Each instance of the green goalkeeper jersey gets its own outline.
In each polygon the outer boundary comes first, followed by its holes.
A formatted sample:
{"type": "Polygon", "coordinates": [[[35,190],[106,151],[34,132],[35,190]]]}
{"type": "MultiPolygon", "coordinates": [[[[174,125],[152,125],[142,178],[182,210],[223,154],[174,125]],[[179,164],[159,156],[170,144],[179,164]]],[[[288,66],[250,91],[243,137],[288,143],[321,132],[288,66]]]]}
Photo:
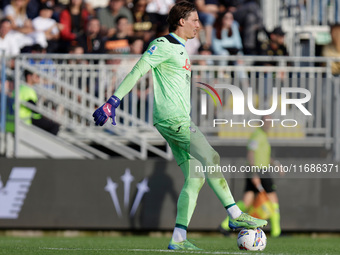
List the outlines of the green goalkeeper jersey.
{"type": "Polygon", "coordinates": [[[132,70],[127,76],[114,94],[121,99],[129,92],[139,79],[143,75],[152,67],[154,94],[153,118],[154,124],[167,119],[182,117],[190,119],[190,92],[191,66],[188,54],[185,48],[185,40],[173,33],[158,38],[151,42],[147,50],[132,70]]]}
{"type": "Polygon", "coordinates": [[[151,42],[147,51],[143,54],[142,59],[144,60],[152,66],[153,79],[154,85],[154,108],[153,112],[154,124],[167,119],[179,117],[185,117],[190,118],[190,93],[191,67],[189,57],[185,48],[185,40],[179,37],[176,34],[172,33],[166,36],[158,38],[151,42]]]}

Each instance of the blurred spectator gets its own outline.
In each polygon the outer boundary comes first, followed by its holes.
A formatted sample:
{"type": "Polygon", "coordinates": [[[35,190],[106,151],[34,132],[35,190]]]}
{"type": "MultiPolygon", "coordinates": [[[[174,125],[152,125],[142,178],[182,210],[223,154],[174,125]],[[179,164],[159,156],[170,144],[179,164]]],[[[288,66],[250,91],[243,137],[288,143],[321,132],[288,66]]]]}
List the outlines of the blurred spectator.
{"type": "Polygon", "coordinates": [[[27,34],[34,32],[33,27],[31,21],[28,17],[26,11],[29,0],[11,0],[11,3],[4,8],[4,13],[5,17],[9,19],[11,21],[12,25],[12,29],[22,33],[27,34]]]}
{"type": "Polygon", "coordinates": [[[214,24],[214,27],[212,35],[212,46],[214,54],[219,55],[235,55],[242,50],[242,43],[241,38],[239,32],[239,28],[238,23],[234,20],[232,12],[227,12],[220,15],[219,16],[214,24]]]}
{"type": "MultiPolygon", "coordinates": [[[[212,48],[215,55],[223,55],[227,56],[232,55],[243,55],[242,48],[242,43],[239,31],[239,27],[237,22],[233,19],[233,13],[229,11],[225,13],[220,14],[215,23],[214,22],[214,27],[212,37],[212,48]]],[[[222,60],[218,62],[221,65],[236,65],[239,67],[236,73],[237,77],[242,79],[246,78],[246,74],[243,67],[242,69],[243,64],[242,60],[234,61],[229,61],[229,64],[226,60],[222,60]]]]}
{"type": "MultiPolygon", "coordinates": [[[[29,58],[28,61],[30,65],[41,64],[43,65],[52,63],[54,62],[50,59],[46,60],[48,59],[37,58],[33,57],[34,58],[29,58]]],[[[28,48],[29,53],[36,54],[46,54],[46,49],[42,48],[39,44],[35,44],[33,45],[28,47],[29,49],[28,48]]]]}
{"type": "MultiPolygon", "coordinates": [[[[259,51],[259,55],[274,56],[289,56],[286,46],[284,45],[285,33],[282,29],[281,27],[277,27],[270,33],[269,38],[270,39],[261,43],[259,51]]],[[[269,62],[265,64],[268,65],[276,65],[276,63],[274,62],[269,62]]]]}
{"type": "Polygon", "coordinates": [[[62,48],[68,48],[71,41],[75,40],[78,36],[82,35],[85,31],[89,14],[84,5],[83,0],[70,0],[70,2],[65,10],[60,13],[60,22],[63,26],[61,32],[61,38],[63,42],[62,48]]]}
{"type": "Polygon", "coordinates": [[[212,33],[213,25],[217,16],[219,9],[219,1],[217,0],[195,0],[195,4],[198,12],[199,18],[202,23],[204,29],[205,35],[205,39],[204,43],[209,46],[211,45],[212,41],[212,33]]]}
{"type": "MultiPolygon", "coordinates": [[[[199,55],[205,56],[209,56],[213,54],[212,48],[210,46],[206,45],[201,45],[199,49],[198,50],[199,55]]],[[[201,59],[198,61],[198,65],[206,66],[207,65],[212,65],[213,63],[214,62],[208,59],[201,59]]]]}
{"type": "Polygon", "coordinates": [[[100,23],[98,19],[97,18],[93,18],[88,21],[86,32],[86,33],[77,38],[77,41],[80,46],[84,49],[84,53],[89,53],[98,54],[105,53],[104,42],[104,41],[100,34],[100,23]]]}
{"type": "MultiPolygon", "coordinates": [[[[36,41],[36,39],[42,39],[39,41],[40,45],[48,46],[43,33],[41,37],[38,36],[36,38],[35,35],[39,35],[40,34],[34,33],[29,35],[25,35],[22,33],[15,31],[12,29],[12,25],[10,20],[6,18],[5,18],[0,21],[0,48],[5,50],[5,54],[8,56],[15,56],[19,54],[21,49],[27,46],[33,45],[36,41]]],[[[12,60],[10,65],[13,69],[14,65],[14,60],[12,60]]]]}
{"type": "Polygon", "coordinates": [[[57,23],[53,18],[52,20],[53,10],[53,6],[52,2],[49,1],[44,4],[41,5],[38,17],[34,18],[32,22],[34,30],[43,32],[45,35],[48,44],[47,48],[47,52],[50,53],[57,52],[58,48],[58,40],[60,36],[60,30],[62,29],[62,25],[57,23]]]}
{"type": "MultiPolygon", "coordinates": [[[[325,46],[324,47],[322,51],[322,55],[326,57],[340,57],[340,24],[335,24],[330,27],[330,30],[332,40],[331,43],[325,46]]],[[[340,62],[332,62],[331,66],[332,72],[332,74],[337,75],[339,75],[340,73],[340,62]]]]}
{"type": "MultiPolygon", "coordinates": [[[[41,128],[48,132],[53,133],[51,134],[57,135],[59,128],[59,124],[43,116],[39,113],[21,104],[19,111],[19,118],[29,125],[32,124],[41,128]]],[[[38,102],[38,97],[33,87],[40,83],[40,78],[37,74],[29,72],[30,71],[25,70],[25,75],[26,85],[20,85],[19,93],[19,97],[21,102],[25,102],[36,106],[38,102]]]]}
{"type": "Polygon", "coordinates": [[[72,45],[68,48],[68,52],[69,54],[82,55],[84,54],[84,48],[76,43],[75,41],[73,44],[74,45],[72,45]]]}
{"type": "Polygon", "coordinates": [[[139,55],[143,53],[144,47],[144,42],[142,38],[137,37],[133,37],[129,39],[130,54],[134,54],[139,55]]]}
{"type": "Polygon", "coordinates": [[[12,27],[11,22],[9,19],[5,18],[0,21],[0,49],[5,50],[5,55],[10,56],[15,56],[19,54],[20,52],[20,47],[21,47],[20,43],[17,39],[17,36],[12,31],[12,27]]]}
{"type": "Polygon", "coordinates": [[[129,44],[128,27],[129,25],[127,17],[123,16],[118,16],[116,20],[117,28],[116,33],[106,41],[105,45],[105,49],[108,53],[121,54],[125,53],[129,53],[130,49],[129,44]]]}
{"type": "Polygon", "coordinates": [[[91,6],[94,10],[94,11],[98,11],[100,8],[104,8],[108,5],[109,1],[110,0],[86,0],[86,4],[90,4],[91,6]]]}
{"type": "Polygon", "coordinates": [[[156,24],[157,28],[168,24],[166,20],[169,12],[171,8],[175,3],[175,1],[173,0],[149,0],[147,5],[146,10],[150,15],[153,24],[156,24]]]}
{"type": "MultiPolygon", "coordinates": [[[[45,3],[47,1],[45,0],[28,0],[26,11],[27,17],[32,20],[33,19],[39,15],[39,11],[40,5],[41,3],[45,3]]],[[[5,7],[11,3],[11,0],[3,0],[2,2],[2,6],[5,7]]]]}
{"type": "MultiPolygon", "coordinates": [[[[67,5],[66,3],[64,5],[63,3],[65,2],[58,0],[40,0],[41,2],[41,4],[48,3],[50,3],[53,7],[53,13],[52,18],[56,20],[58,23],[60,20],[60,15],[63,10],[64,10],[67,5]]],[[[69,0],[66,2],[68,3],[69,3],[69,0]]]]}
{"type": "Polygon", "coordinates": [[[75,56],[75,58],[69,60],[68,64],[87,64],[87,61],[81,58],[77,58],[76,54],[77,55],[79,55],[79,56],[84,54],[84,48],[79,45],[76,43],[74,43],[74,45],[69,46],[68,50],[68,54],[76,55],[75,56]]]}
{"type": "Polygon", "coordinates": [[[100,21],[102,27],[102,31],[104,36],[111,37],[115,34],[117,26],[116,20],[118,16],[124,16],[128,19],[128,23],[127,32],[130,35],[132,32],[133,17],[131,11],[127,8],[124,5],[124,0],[110,0],[109,5],[105,8],[100,9],[97,14],[98,18],[100,21]]]}
{"type": "Polygon", "coordinates": [[[237,5],[236,11],[234,13],[234,19],[238,22],[240,26],[241,36],[243,44],[243,51],[245,55],[257,55],[257,33],[263,29],[263,23],[262,12],[260,7],[256,0],[246,0],[241,4],[237,5]]]}
{"type": "Polygon", "coordinates": [[[134,0],[133,13],[134,21],[133,26],[134,36],[143,38],[144,42],[148,42],[152,37],[154,34],[156,30],[156,24],[152,24],[151,16],[146,12],[147,0],[134,0]]]}

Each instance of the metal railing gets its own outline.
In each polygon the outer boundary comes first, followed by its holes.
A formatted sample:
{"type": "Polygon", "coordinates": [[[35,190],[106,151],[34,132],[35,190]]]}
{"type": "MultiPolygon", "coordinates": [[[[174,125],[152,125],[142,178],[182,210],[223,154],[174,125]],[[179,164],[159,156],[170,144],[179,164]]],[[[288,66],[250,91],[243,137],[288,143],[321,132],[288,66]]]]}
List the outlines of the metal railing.
{"type": "MultiPolygon", "coordinates": [[[[212,145],[245,145],[252,128],[247,125],[251,119],[253,127],[260,118],[246,109],[244,116],[233,115],[233,96],[228,89],[216,89],[221,97],[223,105],[215,106],[212,99],[206,98],[205,92],[201,91],[199,81],[217,88],[216,84],[233,85],[241,89],[245,93],[251,88],[253,107],[262,110],[269,109],[272,104],[276,88],[278,101],[277,110],[272,115],[272,119],[278,119],[270,134],[272,144],[279,146],[320,146],[333,150],[334,158],[339,160],[340,146],[339,82],[331,73],[331,59],[323,58],[233,56],[228,57],[216,56],[193,56],[191,60],[192,64],[192,119],[205,134],[212,145]],[[305,116],[298,107],[290,104],[287,108],[287,115],[281,116],[282,88],[300,88],[310,91],[311,99],[303,105],[313,116],[305,116]],[[292,128],[284,128],[281,121],[286,119],[295,119],[298,124],[292,128]],[[202,115],[202,100],[207,100],[206,114],[202,115]],[[213,126],[215,119],[224,119],[224,124],[213,126]],[[229,122],[242,123],[231,126],[229,122]],[[266,65],[275,62],[276,66],[266,65]]],[[[117,86],[131,69],[140,56],[114,55],[23,55],[16,59],[16,75],[15,80],[17,92],[20,84],[25,84],[24,75],[25,70],[37,73],[40,77],[40,82],[34,86],[40,99],[36,109],[40,113],[63,125],[59,136],[101,158],[105,158],[99,146],[128,158],[146,159],[150,153],[169,159],[171,158],[171,153],[164,140],[153,126],[152,118],[153,100],[153,85],[151,71],[141,78],[130,94],[125,97],[117,111],[117,126],[113,127],[107,124],[103,127],[95,127],[92,118],[93,111],[112,95],[117,86]]],[[[286,95],[299,100],[303,95],[290,93],[286,95]]],[[[22,104],[17,100],[16,110],[22,104]]]]}
{"type": "Polygon", "coordinates": [[[318,26],[322,25],[326,26],[333,23],[340,23],[340,4],[338,0],[310,0],[306,1],[302,0],[280,0],[280,19],[290,18],[295,19],[296,25],[307,26],[318,26]]]}
{"type": "MultiPolygon", "coordinates": [[[[152,88],[150,93],[139,105],[137,101],[137,87],[135,87],[127,99],[122,102],[121,106],[117,111],[119,125],[114,128],[107,124],[104,128],[94,127],[92,113],[96,108],[102,104],[112,95],[115,88],[133,66],[129,61],[136,61],[136,55],[123,58],[119,56],[113,61],[119,61],[111,64],[112,58],[108,57],[91,58],[91,56],[76,56],[64,55],[40,56],[26,55],[16,60],[16,69],[20,70],[16,77],[16,90],[19,84],[25,84],[23,74],[25,70],[39,74],[40,82],[34,86],[37,93],[41,99],[37,107],[39,112],[62,125],[63,129],[60,136],[101,158],[107,157],[95,147],[102,146],[111,151],[131,159],[139,158],[146,159],[149,151],[168,159],[172,157],[170,150],[161,136],[157,134],[152,124],[146,121],[148,114],[144,112],[139,116],[138,105],[143,111],[147,102],[152,95],[152,88]],[[157,148],[162,145],[165,149],[157,148]]],[[[146,74],[139,83],[141,94],[145,93],[146,80],[150,80],[150,74],[146,74]]]]}
{"type": "Polygon", "coordinates": [[[290,55],[299,56],[314,56],[316,53],[316,45],[328,44],[330,40],[329,29],[329,24],[340,23],[340,4],[339,0],[279,0],[275,1],[267,0],[262,0],[262,8],[264,16],[264,25],[269,32],[276,26],[281,26],[286,32],[285,39],[288,51],[290,55]]]}

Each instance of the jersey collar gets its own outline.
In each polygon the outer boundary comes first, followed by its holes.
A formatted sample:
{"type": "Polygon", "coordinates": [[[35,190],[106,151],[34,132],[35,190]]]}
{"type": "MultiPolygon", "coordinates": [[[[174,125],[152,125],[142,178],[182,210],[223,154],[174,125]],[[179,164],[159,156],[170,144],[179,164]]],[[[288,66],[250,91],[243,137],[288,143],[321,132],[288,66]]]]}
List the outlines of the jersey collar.
{"type": "Polygon", "coordinates": [[[185,47],[185,43],[186,41],[182,38],[178,36],[174,33],[170,33],[170,37],[171,36],[177,40],[183,47],[185,47]]]}

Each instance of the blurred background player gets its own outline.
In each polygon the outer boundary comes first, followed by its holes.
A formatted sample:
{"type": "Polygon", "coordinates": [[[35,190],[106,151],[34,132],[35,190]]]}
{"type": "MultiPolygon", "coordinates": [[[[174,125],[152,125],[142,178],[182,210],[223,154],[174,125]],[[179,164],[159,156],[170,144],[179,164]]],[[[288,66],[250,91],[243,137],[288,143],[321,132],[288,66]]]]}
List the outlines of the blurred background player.
{"type": "MultiPolygon", "coordinates": [[[[59,124],[45,117],[31,109],[23,105],[20,106],[19,115],[20,119],[28,125],[32,124],[54,135],[57,135],[59,131],[59,124]]],[[[20,101],[36,106],[38,102],[38,96],[35,90],[34,91],[34,87],[40,83],[40,78],[37,74],[30,72],[26,70],[25,73],[26,84],[20,85],[19,94],[20,101]]]]}
{"type": "MultiPolygon", "coordinates": [[[[271,202],[272,212],[270,216],[271,234],[272,237],[278,237],[281,233],[280,220],[279,203],[275,185],[272,178],[268,172],[262,173],[257,173],[253,172],[250,176],[246,178],[246,185],[243,200],[241,200],[236,203],[241,210],[247,213],[253,204],[257,194],[264,189],[267,194],[269,201],[271,202]]],[[[256,166],[259,170],[261,166],[267,166],[271,165],[280,166],[280,163],[271,158],[271,146],[268,140],[268,132],[271,126],[272,121],[267,121],[271,116],[263,116],[262,120],[263,122],[263,126],[257,128],[251,135],[248,141],[247,151],[248,149],[247,158],[249,166],[256,166]]],[[[226,235],[229,235],[229,216],[220,224],[220,231],[226,235]]]]}

